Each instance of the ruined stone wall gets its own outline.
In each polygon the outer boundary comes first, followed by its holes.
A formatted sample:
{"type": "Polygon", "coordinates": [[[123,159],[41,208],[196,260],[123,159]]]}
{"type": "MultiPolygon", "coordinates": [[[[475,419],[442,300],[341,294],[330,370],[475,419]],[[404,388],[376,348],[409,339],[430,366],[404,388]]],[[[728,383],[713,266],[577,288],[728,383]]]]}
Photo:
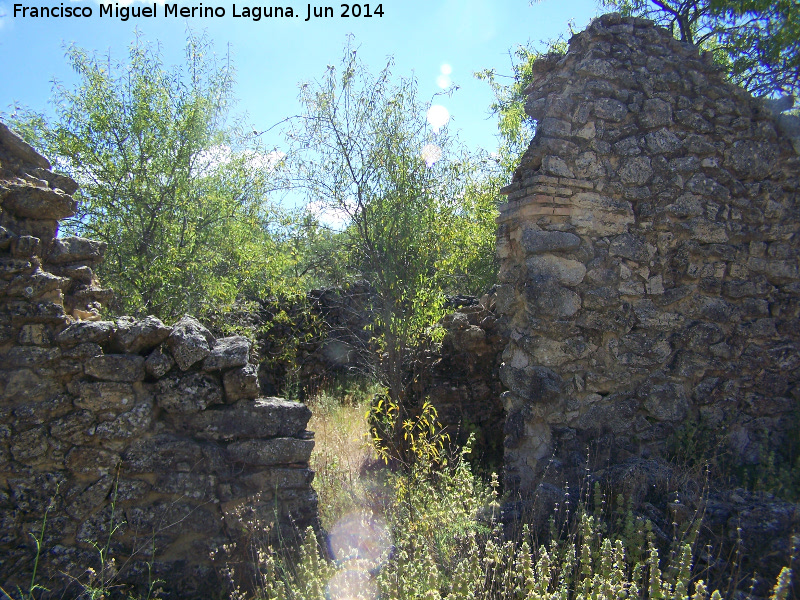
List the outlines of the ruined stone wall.
{"type": "Polygon", "coordinates": [[[500,398],[504,388],[499,378],[500,361],[507,341],[496,319],[493,293],[480,298],[460,297],[463,303],[441,320],[440,325],[444,330],[444,336],[439,344],[429,344],[419,349],[412,365],[408,390],[407,409],[412,415],[418,412],[426,400],[437,409],[438,420],[444,427],[453,442],[463,445],[474,434],[473,455],[479,465],[497,470],[502,466],[504,413],[500,398]]]}
{"type": "Polygon", "coordinates": [[[373,375],[373,366],[376,347],[372,337],[374,291],[366,281],[357,281],[346,287],[334,287],[311,290],[303,298],[290,300],[269,299],[261,302],[260,310],[246,315],[258,340],[259,380],[262,389],[271,394],[283,394],[289,388],[301,399],[312,396],[321,388],[350,379],[367,378],[373,375]]]}
{"type": "Polygon", "coordinates": [[[74,214],[76,182],[52,172],[47,161],[0,123],[0,587],[27,590],[36,554],[34,539],[44,529],[37,581],[56,595],[76,596],[82,585],[96,582],[87,567],[122,594],[126,584],[144,587],[153,577],[164,580],[160,587],[180,598],[217,597],[219,567],[209,557],[217,548],[236,542],[236,551],[222,560],[244,561],[249,540],[265,538],[253,522],[272,523],[287,536],[316,522],[316,499],[307,462],[315,442],[305,428],[311,413],[305,406],[275,398],[260,398],[255,365],[249,363],[250,342],[238,336],[217,339],[195,319],[186,316],[169,328],[156,318],[101,320],[97,309],[110,292],[99,287],[90,267],[102,259],[104,244],[80,238],[57,238],[58,220],[74,214]],[[107,549],[116,566],[103,571],[94,544],[107,549]]]}
{"type": "Polygon", "coordinates": [[[722,450],[740,464],[757,464],[787,441],[797,415],[800,371],[798,193],[800,163],[790,135],[791,116],[776,117],[768,105],[727,82],[709,58],[648,21],[611,15],[601,17],[570,41],[567,55],[549,55],[536,63],[526,110],[537,123],[535,136],[506,192],[508,200],[499,214],[498,249],[501,265],[497,307],[510,338],[500,375],[505,385],[505,485],[509,491],[531,492],[544,475],[562,478],[585,469],[587,455],[600,465],[635,457],[664,456],[669,444],[691,435],[700,444],[719,438],[722,450]]]}

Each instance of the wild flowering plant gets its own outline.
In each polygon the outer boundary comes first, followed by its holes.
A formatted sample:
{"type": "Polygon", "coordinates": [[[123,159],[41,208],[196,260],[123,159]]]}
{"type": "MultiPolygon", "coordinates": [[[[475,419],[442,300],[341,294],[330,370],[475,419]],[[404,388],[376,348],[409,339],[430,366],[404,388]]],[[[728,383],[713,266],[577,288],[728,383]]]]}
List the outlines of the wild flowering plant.
{"type": "MultiPolygon", "coordinates": [[[[262,555],[259,600],[285,599],[298,600],[405,600],[410,599],[495,600],[722,600],[723,596],[692,577],[693,531],[676,540],[668,557],[660,557],[653,533],[644,521],[635,519],[628,510],[613,535],[602,519],[592,514],[584,501],[575,509],[565,535],[553,535],[548,545],[537,545],[527,526],[520,527],[520,534],[509,539],[498,521],[499,505],[497,476],[488,485],[474,476],[466,459],[470,446],[452,453],[432,405],[424,404],[419,416],[401,424],[410,459],[388,479],[394,493],[384,516],[385,528],[380,543],[368,538],[375,535],[375,526],[362,527],[347,538],[350,548],[339,547],[333,562],[325,561],[314,532],[309,531],[296,564],[288,568],[271,550],[262,555]],[[380,550],[364,551],[377,545],[380,550]]],[[[791,569],[785,568],[779,577],[770,600],[786,600],[790,593],[791,569]]],[[[392,450],[379,434],[380,428],[373,428],[372,435],[377,454],[389,461],[392,450]]],[[[562,530],[551,521],[553,532],[562,530]]]]}

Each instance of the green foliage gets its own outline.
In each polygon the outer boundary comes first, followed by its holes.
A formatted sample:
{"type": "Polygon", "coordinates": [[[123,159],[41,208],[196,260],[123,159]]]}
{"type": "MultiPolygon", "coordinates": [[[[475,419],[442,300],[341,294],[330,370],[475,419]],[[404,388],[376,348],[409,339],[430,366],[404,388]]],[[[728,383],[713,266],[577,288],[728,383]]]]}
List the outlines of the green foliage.
{"type": "MultiPolygon", "coordinates": [[[[433,411],[428,408],[421,419],[407,422],[404,429],[417,440],[410,467],[389,478],[393,496],[385,512],[392,538],[392,554],[377,567],[352,575],[360,567],[352,560],[324,562],[313,533],[309,530],[298,564],[282,563],[271,550],[260,553],[263,586],[258,598],[270,599],[375,598],[395,600],[414,598],[473,600],[591,600],[616,598],[650,600],[723,600],[719,591],[710,592],[705,583],[692,575],[692,548],[697,531],[695,527],[676,537],[669,555],[660,557],[650,525],[641,519],[635,519],[620,499],[620,534],[610,534],[608,519],[589,513],[585,501],[579,503],[572,517],[565,513],[562,525],[552,527],[563,535],[553,535],[548,545],[537,545],[526,527],[518,537],[508,539],[496,522],[498,504],[496,476],[488,486],[474,477],[464,458],[469,448],[449,456],[433,411]],[[358,582],[343,595],[337,585],[344,576],[358,582]]],[[[791,570],[783,569],[773,591],[772,600],[786,600],[790,592],[791,570]]],[[[603,495],[595,491],[596,511],[605,512],[603,495]]],[[[382,440],[378,439],[378,450],[382,453],[382,440]]]]}
{"type": "MultiPolygon", "coordinates": [[[[401,410],[399,404],[384,394],[377,395],[370,407],[368,417],[370,442],[378,458],[388,465],[390,461],[400,460],[405,469],[411,469],[417,462],[432,466],[440,463],[444,459],[446,447],[450,442],[450,438],[439,422],[436,408],[428,401],[424,402],[417,416],[403,419],[399,424],[401,410]],[[398,428],[401,432],[401,440],[392,434],[398,428]]],[[[470,452],[468,443],[465,455],[470,452]]]]}
{"type": "Polygon", "coordinates": [[[172,318],[187,312],[198,314],[230,304],[239,295],[258,297],[271,287],[284,286],[281,276],[291,270],[293,258],[280,247],[288,221],[268,199],[281,157],[258,146],[248,128],[227,125],[232,98],[233,70],[229,62],[217,62],[207,39],[190,35],[186,45],[186,67],[166,68],[159,49],[136,38],[131,45],[127,62],[114,62],[71,45],[67,50],[68,60],[81,79],[74,90],[56,82],[54,89],[55,120],[29,110],[12,117],[12,125],[81,185],[78,214],[66,223],[66,231],[108,243],[104,262],[96,267],[101,280],[117,291],[118,311],[172,318]]]}
{"type": "Polygon", "coordinates": [[[376,295],[374,332],[384,360],[376,364],[376,373],[386,385],[393,399],[399,401],[404,394],[403,369],[409,350],[441,315],[445,291],[466,280],[473,289],[479,285],[474,276],[489,277],[494,233],[493,198],[479,191],[480,165],[460,147],[446,129],[434,134],[425,121],[426,106],[417,98],[417,84],[413,78],[393,78],[390,62],[376,77],[369,73],[348,44],[340,69],[331,65],[322,80],[302,85],[299,98],[304,111],[296,125],[288,133],[295,184],[305,190],[310,204],[319,211],[338,216],[344,224],[338,233],[314,241],[335,245],[337,262],[348,265],[349,278],[369,281],[376,295]],[[422,157],[426,146],[432,154],[422,157]]]}
{"type": "Polygon", "coordinates": [[[534,134],[533,121],[525,114],[526,88],[533,82],[533,65],[535,61],[548,55],[559,55],[567,52],[567,41],[562,34],[557,38],[541,42],[540,46],[546,47],[544,51],[538,50],[534,44],[518,45],[513,51],[509,51],[511,62],[511,75],[499,74],[494,68],[486,69],[475,74],[478,79],[487,82],[495,95],[495,99],[490,106],[490,112],[498,118],[498,130],[501,142],[499,149],[500,177],[504,179],[503,185],[519,164],[521,158],[534,134]]]}
{"type": "Polygon", "coordinates": [[[634,15],[654,19],[656,23],[669,29],[677,39],[699,45],[702,49],[712,51],[715,59],[724,67],[733,81],[743,86],[755,95],[773,96],[781,93],[798,95],[800,91],[800,4],[793,0],[603,0],[603,5],[619,11],[625,15],[634,15]]]}

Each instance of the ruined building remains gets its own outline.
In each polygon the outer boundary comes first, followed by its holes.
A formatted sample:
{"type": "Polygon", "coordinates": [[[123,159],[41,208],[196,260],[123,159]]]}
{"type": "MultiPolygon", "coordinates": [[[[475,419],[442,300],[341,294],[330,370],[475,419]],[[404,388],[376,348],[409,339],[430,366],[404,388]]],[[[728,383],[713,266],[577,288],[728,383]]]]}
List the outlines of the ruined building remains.
{"type": "Polygon", "coordinates": [[[48,162],[0,122],[0,588],[28,590],[37,553],[35,537],[41,542],[36,583],[48,588],[55,597],[76,597],[82,586],[101,583],[124,594],[127,584],[147,588],[150,581],[163,580],[157,586],[182,598],[209,598],[219,593],[221,565],[246,562],[249,540],[264,540],[280,530],[285,538],[317,521],[317,503],[308,462],[314,443],[306,427],[311,412],[303,404],[261,397],[248,339],[236,336],[217,339],[195,319],[186,316],[170,327],[154,317],[101,321],[98,310],[111,291],[100,288],[91,267],[101,260],[106,245],[78,237],[57,237],[59,220],[74,214],[76,182],[53,172],[48,162]],[[230,550],[215,563],[212,556],[225,546],[230,550]],[[100,565],[98,548],[106,550],[107,565],[100,565]]]}
{"type": "Polygon", "coordinates": [[[680,42],[650,21],[607,14],[571,39],[566,55],[548,55],[536,62],[525,110],[536,122],[536,134],[512,180],[499,216],[498,251],[501,262],[497,307],[510,338],[500,375],[505,386],[505,488],[523,495],[533,491],[544,474],[554,478],[635,457],[663,456],[676,439],[713,444],[740,465],[763,463],[796,435],[800,371],[800,332],[799,211],[800,139],[791,136],[797,117],[775,114],[769,105],[728,82],[707,53],[699,56],[697,48],[680,42]]]}

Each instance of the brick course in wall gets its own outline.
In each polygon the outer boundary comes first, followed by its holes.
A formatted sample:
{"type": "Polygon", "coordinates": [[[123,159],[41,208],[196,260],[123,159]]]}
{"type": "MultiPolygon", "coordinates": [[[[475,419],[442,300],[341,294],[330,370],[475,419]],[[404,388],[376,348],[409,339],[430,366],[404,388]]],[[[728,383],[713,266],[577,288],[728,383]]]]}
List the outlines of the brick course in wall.
{"type": "Polygon", "coordinates": [[[510,338],[500,373],[505,386],[505,489],[522,494],[533,492],[544,474],[580,473],[586,467],[587,447],[596,466],[638,457],[664,456],[668,444],[689,427],[716,433],[737,465],[756,465],[784,443],[796,423],[800,373],[799,177],[798,139],[790,137],[792,116],[775,114],[769,105],[728,82],[709,58],[648,21],[611,14],[595,20],[585,31],[572,37],[566,55],[547,55],[536,63],[525,110],[536,122],[536,134],[509,186],[498,220],[498,252],[501,263],[496,307],[510,338]]]}

